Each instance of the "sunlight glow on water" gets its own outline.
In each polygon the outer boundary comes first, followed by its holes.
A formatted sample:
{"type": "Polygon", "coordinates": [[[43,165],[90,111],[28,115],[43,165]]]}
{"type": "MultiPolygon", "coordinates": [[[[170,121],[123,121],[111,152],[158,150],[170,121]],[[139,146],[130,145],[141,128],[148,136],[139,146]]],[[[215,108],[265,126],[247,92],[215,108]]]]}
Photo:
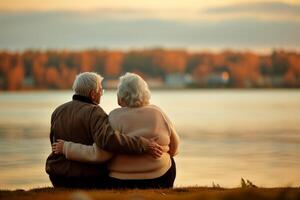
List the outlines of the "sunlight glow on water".
{"type": "MultiPolygon", "coordinates": [[[[213,181],[224,187],[234,187],[239,186],[240,178],[243,177],[250,180],[259,186],[273,187],[278,186],[300,186],[300,125],[300,90],[294,90],[197,90],[153,91],[152,96],[152,103],[161,107],[168,115],[173,122],[181,138],[181,145],[180,154],[175,158],[177,163],[177,178],[175,184],[179,186],[197,185],[204,186],[211,186],[213,181]]],[[[50,182],[44,170],[45,160],[51,150],[48,138],[51,114],[55,107],[71,99],[72,91],[52,91],[50,92],[38,92],[0,93],[0,189],[26,188],[50,186],[50,182]]],[[[107,91],[101,102],[102,107],[108,112],[117,107],[115,91],[107,91]]]]}

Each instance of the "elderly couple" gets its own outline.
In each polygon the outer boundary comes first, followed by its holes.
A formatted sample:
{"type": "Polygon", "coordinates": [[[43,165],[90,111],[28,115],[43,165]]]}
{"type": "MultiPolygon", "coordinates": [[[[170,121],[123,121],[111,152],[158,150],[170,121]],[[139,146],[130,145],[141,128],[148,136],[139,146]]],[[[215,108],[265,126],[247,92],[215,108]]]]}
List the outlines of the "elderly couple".
{"type": "Polygon", "coordinates": [[[176,167],[173,157],[178,153],[179,138],[171,122],[164,112],[158,107],[149,103],[150,93],[147,83],[138,75],[131,73],[127,73],[121,77],[118,86],[117,94],[118,104],[122,107],[114,109],[108,116],[99,105],[103,91],[101,83],[103,78],[96,73],[90,72],[78,74],[75,80],[73,86],[74,93],[73,100],[62,105],[55,109],[51,117],[51,124],[50,139],[52,146],[52,152],[47,159],[46,164],[46,170],[54,187],[81,188],[172,188],[176,174],[176,167]]]}

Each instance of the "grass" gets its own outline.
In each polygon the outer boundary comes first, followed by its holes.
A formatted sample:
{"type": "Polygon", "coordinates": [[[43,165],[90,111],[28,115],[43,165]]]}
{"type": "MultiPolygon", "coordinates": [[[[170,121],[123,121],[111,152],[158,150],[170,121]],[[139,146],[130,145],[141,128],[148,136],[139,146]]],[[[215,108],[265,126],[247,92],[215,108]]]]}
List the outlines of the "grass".
{"type": "Polygon", "coordinates": [[[161,199],[168,200],[188,200],[192,199],[211,200],[287,200],[300,200],[300,188],[288,188],[290,187],[282,188],[238,188],[228,189],[216,187],[215,188],[209,187],[184,187],[182,188],[166,189],[132,190],[75,190],[65,189],[43,188],[39,188],[26,191],[20,190],[11,191],[7,190],[0,190],[0,199],[15,200],[23,199],[28,200],[36,199],[45,200],[53,199],[58,200],[95,200],[99,199],[104,200],[123,200],[127,199],[134,200],[150,200],[154,199],[157,200],[161,199]]]}

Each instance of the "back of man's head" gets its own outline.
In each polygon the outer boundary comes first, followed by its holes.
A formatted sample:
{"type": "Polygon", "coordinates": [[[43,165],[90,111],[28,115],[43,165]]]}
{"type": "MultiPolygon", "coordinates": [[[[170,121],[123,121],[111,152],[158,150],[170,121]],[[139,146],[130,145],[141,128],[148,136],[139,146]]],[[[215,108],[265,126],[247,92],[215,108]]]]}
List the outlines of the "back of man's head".
{"type": "Polygon", "coordinates": [[[76,94],[84,96],[89,97],[90,92],[93,90],[98,90],[102,80],[103,80],[103,77],[100,75],[94,72],[85,72],[78,74],[75,79],[72,87],[75,93],[76,94]]]}

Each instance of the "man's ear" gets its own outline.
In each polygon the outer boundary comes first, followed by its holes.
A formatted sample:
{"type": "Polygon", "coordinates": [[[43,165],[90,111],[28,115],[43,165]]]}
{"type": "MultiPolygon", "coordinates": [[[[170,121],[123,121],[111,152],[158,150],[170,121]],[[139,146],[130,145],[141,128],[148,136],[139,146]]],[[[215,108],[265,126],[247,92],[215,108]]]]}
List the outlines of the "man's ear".
{"type": "Polygon", "coordinates": [[[94,90],[91,90],[89,94],[89,97],[93,102],[95,94],[94,90]]]}

